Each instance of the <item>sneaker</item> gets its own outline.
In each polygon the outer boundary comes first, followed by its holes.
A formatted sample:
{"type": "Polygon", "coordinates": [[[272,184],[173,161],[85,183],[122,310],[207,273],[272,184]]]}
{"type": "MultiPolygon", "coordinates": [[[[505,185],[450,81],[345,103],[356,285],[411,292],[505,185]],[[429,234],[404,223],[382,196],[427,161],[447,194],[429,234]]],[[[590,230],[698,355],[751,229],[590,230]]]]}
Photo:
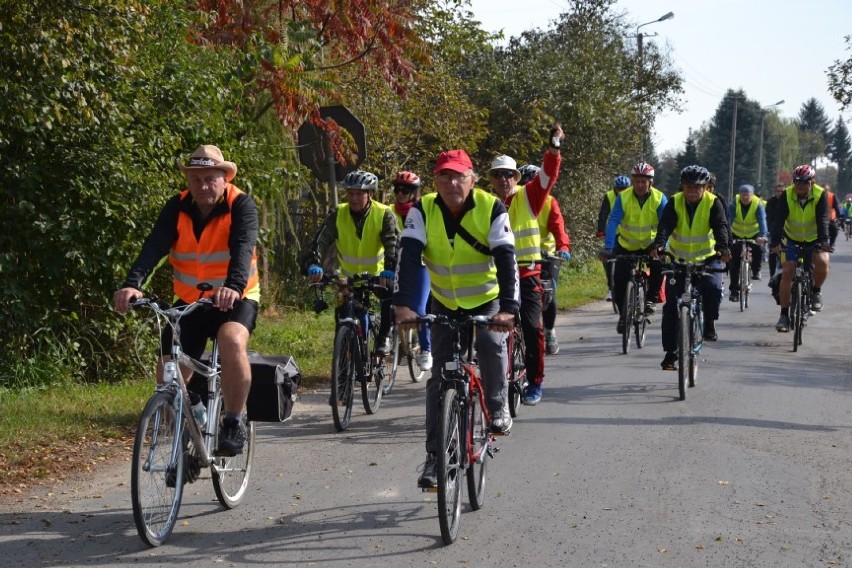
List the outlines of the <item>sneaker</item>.
{"type": "Polygon", "coordinates": [[[436,488],[438,483],[436,455],[433,453],[427,453],[427,457],[424,463],[422,472],[417,482],[419,488],[423,489],[436,488]]]}
{"type": "Polygon", "coordinates": [[[752,280],[755,281],[759,281],[762,279],[760,270],[752,274],[752,280]]]}
{"type": "Polygon", "coordinates": [[[823,305],[821,296],[821,292],[812,292],[811,303],[811,310],[818,312],[823,310],[823,305]]]}
{"type": "Polygon", "coordinates": [[[656,306],[653,300],[649,300],[645,302],[644,312],[646,316],[654,315],[656,311],[656,306]]]}
{"type": "Polygon", "coordinates": [[[545,335],[546,353],[549,355],[556,355],[559,351],[559,344],[554,330],[548,330],[545,335]]]}
{"type": "Polygon", "coordinates": [[[609,289],[606,295],[605,300],[605,301],[610,302],[612,301],[612,291],[610,290],[609,289]]]}
{"type": "Polygon", "coordinates": [[[662,370],[671,371],[677,370],[677,364],[678,356],[676,352],[672,351],[667,351],[661,363],[662,370]]]}
{"type": "Polygon", "coordinates": [[[732,302],[739,302],[740,300],[740,292],[738,291],[731,291],[731,293],[728,299],[732,302]]]}
{"type": "Polygon", "coordinates": [[[494,433],[504,434],[509,432],[513,423],[509,410],[505,408],[492,413],[491,418],[491,431],[494,433]]]}
{"type": "Polygon", "coordinates": [[[433,363],[433,359],[430,351],[421,351],[417,354],[416,359],[418,366],[424,371],[428,371],[432,369],[433,363]]]}
{"type": "Polygon", "coordinates": [[[624,330],[624,321],[620,318],[617,324],[617,332],[619,335],[623,334],[624,330]]]}
{"type": "Polygon", "coordinates": [[[378,338],[376,349],[375,351],[377,356],[383,357],[387,355],[391,350],[390,341],[390,337],[378,338]]]}
{"type": "Polygon", "coordinates": [[[717,341],[718,337],[716,330],[714,321],[706,321],[704,324],[704,331],[703,335],[705,341],[717,341]]]}
{"type": "Polygon", "coordinates": [[[542,389],[540,385],[534,385],[530,384],[527,388],[523,397],[522,402],[525,405],[535,406],[541,399],[542,395],[542,389]]]}
{"type": "Polygon", "coordinates": [[[246,428],[243,419],[234,419],[224,418],[220,429],[218,445],[215,455],[220,456],[230,457],[238,455],[242,453],[246,439],[246,428]]]}
{"type": "Polygon", "coordinates": [[[781,315],[776,325],[776,330],[779,332],[788,332],[790,325],[789,317],[786,315],[781,315]]]}

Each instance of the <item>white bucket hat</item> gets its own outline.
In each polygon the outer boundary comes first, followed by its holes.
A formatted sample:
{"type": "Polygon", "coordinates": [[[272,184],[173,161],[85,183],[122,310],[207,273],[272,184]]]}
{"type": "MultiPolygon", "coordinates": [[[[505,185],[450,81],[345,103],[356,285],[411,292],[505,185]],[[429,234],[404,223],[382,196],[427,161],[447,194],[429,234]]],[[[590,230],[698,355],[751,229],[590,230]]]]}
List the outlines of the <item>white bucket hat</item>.
{"type": "Polygon", "coordinates": [[[499,155],[491,163],[489,170],[489,172],[496,170],[508,170],[513,171],[516,183],[520,178],[521,174],[517,167],[516,161],[512,158],[506,155],[499,155]]]}

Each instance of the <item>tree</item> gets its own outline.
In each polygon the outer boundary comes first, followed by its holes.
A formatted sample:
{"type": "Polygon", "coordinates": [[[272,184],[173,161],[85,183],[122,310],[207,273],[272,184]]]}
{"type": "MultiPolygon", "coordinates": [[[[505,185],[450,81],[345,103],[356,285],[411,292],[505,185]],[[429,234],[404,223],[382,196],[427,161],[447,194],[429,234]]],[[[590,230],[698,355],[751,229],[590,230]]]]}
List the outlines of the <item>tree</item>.
{"type": "Polygon", "coordinates": [[[799,114],[799,127],[800,134],[799,163],[815,163],[817,158],[825,153],[830,131],[830,124],[823,107],[814,97],[802,104],[799,114]]]}
{"type": "MultiPolygon", "coordinates": [[[[852,55],[844,61],[836,60],[827,70],[829,90],[834,98],[841,104],[841,110],[846,110],[852,103],[852,55]]],[[[852,49],[852,35],[844,37],[847,45],[847,49],[852,49]]]]}
{"type": "Polygon", "coordinates": [[[837,182],[834,190],[837,195],[843,195],[852,192],[852,141],[850,138],[849,132],[841,116],[837,120],[831,134],[831,138],[827,148],[827,154],[829,158],[837,164],[837,182]]]}

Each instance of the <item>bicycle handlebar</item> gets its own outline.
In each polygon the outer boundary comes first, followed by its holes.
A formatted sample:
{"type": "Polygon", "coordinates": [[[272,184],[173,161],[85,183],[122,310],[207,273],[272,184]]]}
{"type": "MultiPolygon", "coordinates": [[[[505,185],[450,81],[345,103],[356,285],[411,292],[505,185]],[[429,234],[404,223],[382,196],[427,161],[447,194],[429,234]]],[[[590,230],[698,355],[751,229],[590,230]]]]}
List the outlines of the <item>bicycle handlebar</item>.
{"type": "Polygon", "coordinates": [[[213,301],[207,298],[203,298],[191,303],[173,307],[168,307],[168,304],[154,297],[148,298],[142,297],[131,301],[129,305],[133,309],[137,309],[147,307],[156,313],[165,317],[171,321],[174,321],[194,311],[204,305],[213,305],[213,301]]]}

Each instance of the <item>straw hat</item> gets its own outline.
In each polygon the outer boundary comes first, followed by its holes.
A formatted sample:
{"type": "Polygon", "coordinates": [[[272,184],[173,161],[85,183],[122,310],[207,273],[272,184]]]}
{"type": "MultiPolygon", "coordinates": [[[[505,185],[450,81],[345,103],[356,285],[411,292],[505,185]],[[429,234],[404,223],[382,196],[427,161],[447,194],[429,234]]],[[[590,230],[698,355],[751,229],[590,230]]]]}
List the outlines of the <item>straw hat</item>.
{"type": "Polygon", "coordinates": [[[236,175],[237,171],[237,167],[235,163],[224,160],[221,150],[216,145],[200,145],[192,154],[187,164],[180,164],[179,166],[184,175],[189,170],[206,169],[211,168],[224,170],[226,174],[226,179],[229,183],[236,175]]]}

